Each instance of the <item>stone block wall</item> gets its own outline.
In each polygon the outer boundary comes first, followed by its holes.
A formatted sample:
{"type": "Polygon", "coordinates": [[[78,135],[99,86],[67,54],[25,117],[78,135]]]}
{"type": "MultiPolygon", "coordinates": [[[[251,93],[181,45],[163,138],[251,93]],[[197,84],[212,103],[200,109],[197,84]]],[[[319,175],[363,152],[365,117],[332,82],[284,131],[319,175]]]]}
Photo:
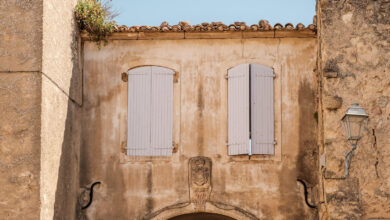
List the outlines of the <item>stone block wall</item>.
{"type": "Polygon", "coordinates": [[[81,80],[79,68],[80,42],[74,19],[73,10],[76,0],[57,1],[39,0],[0,0],[0,142],[0,219],[75,219],[78,189],[80,131],[79,116],[81,101],[81,80]]]}
{"type": "Polygon", "coordinates": [[[0,218],[9,220],[14,219],[39,219],[40,201],[39,197],[40,187],[40,150],[41,102],[41,90],[42,80],[40,72],[42,60],[41,56],[42,52],[42,2],[38,0],[23,1],[17,0],[0,0],[0,7],[0,131],[0,193],[1,197],[0,208],[0,218]]]}
{"type": "Polygon", "coordinates": [[[40,72],[42,61],[42,0],[2,0],[0,4],[0,71],[2,72],[40,72]]]}
{"type": "Polygon", "coordinates": [[[41,77],[39,72],[0,72],[0,79],[0,164],[0,193],[1,197],[0,210],[1,219],[39,219],[40,161],[40,127],[41,77]]]}
{"type": "Polygon", "coordinates": [[[321,83],[320,96],[322,105],[320,111],[323,119],[321,137],[323,147],[320,151],[325,155],[326,164],[323,170],[325,200],[329,219],[375,219],[390,218],[390,119],[390,106],[389,102],[390,92],[390,36],[390,1],[386,0],[317,0],[318,31],[319,47],[319,73],[321,77],[321,83]],[[345,178],[344,172],[345,152],[351,150],[351,145],[347,142],[341,120],[347,109],[353,102],[357,102],[364,107],[369,115],[369,120],[351,162],[349,177],[345,178]]]}

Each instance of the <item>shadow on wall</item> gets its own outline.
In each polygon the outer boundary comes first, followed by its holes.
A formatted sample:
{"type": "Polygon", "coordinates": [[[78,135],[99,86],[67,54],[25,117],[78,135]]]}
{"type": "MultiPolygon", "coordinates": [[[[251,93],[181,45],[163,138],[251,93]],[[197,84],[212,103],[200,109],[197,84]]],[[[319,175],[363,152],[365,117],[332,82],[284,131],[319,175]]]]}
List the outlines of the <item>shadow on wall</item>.
{"type": "MultiPolygon", "coordinates": [[[[62,146],[61,153],[57,184],[56,189],[54,209],[54,215],[53,219],[66,219],[68,220],[77,219],[77,214],[78,206],[77,202],[79,190],[79,163],[81,139],[81,104],[74,100],[68,98],[67,112],[62,146]]],[[[73,41],[70,46],[74,52],[72,59],[73,66],[69,92],[68,91],[69,97],[77,97],[79,90],[77,89],[81,82],[79,64],[79,54],[76,54],[81,50],[78,37],[78,32],[75,26],[73,37],[74,35],[73,41]]],[[[53,111],[55,111],[55,106],[53,106],[53,111]]]]}
{"type": "Polygon", "coordinates": [[[305,203],[305,197],[302,191],[299,189],[300,185],[297,181],[298,178],[304,181],[308,187],[309,191],[309,196],[308,200],[313,204],[315,200],[312,196],[316,196],[312,189],[318,184],[317,173],[317,160],[318,154],[316,141],[317,123],[315,116],[315,94],[310,83],[305,78],[300,84],[298,94],[299,120],[299,135],[298,139],[299,145],[298,153],[296,161],[296,167],[288,166],[287,160],[285,160],[280,176],[280,188],[282,197],[284,202],[279,207],[279,211],[285,215],[289,219],[317,219],[318,215],[317,210],[309,208],[305,203]],[[296,205],[291,205],[292,202],[296,205]]]}
{"type": "Polygon", "coordinates": [[[299,112],[299,152],[296,166],[298,171],[297,178],[304,180],[309,186],[314,186],[318,184],[318,174],[317,169],[318,165],[317,163],[318,159],[317,134],[317,115],[315,101],[315,94],[309,82],[305,78],[300,84],[298,96],[299,112]]]}

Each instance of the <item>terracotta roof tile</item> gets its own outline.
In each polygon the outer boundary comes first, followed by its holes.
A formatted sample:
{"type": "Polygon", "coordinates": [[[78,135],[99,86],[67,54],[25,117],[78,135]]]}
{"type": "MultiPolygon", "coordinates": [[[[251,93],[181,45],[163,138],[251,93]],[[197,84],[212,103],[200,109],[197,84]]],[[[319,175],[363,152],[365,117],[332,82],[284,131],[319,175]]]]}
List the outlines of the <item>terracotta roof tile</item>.
{"type": "Polygon", "coordinates": [[[204,22],[201,24],[194,25],[190,25],[189,22],[182,21],[175,25],[169,25],[167,21],[162,22],[160,26],[133,26],[129,27],[124,25],[115,27],[115,32],[183,32],[181,31],[190,32],[212,32],[235,31],[249,31],[253,32],[257,31],[280,30],[296,30],[300,31],[303,30],[307,30],[316,31],[316,27],[313,23],[305,27],[302,23],[298,23],[295,27],[292,23],[288,23],[284,26],[278,22],[272,27],[267,20],[260,20],[258,24],[247,26],[245,22],[234,22],[234,24],[227,25],[220,22],[211,22],[213,23],[204,22]]]}
{"type": "Polygon", "coordinates": [[[285,29],[289,30],[293,30],[294,28],[293,24],[289,23],[288,22],[285,26],[285,29]]]}
{"type": "Polygon", "coordinates": [[[296,29],[299,30],[303,30],[305,27],[302,23],[298,23],[296,26],[296,29]]]}
{"type": "Polygon", "coordinates": [[[276,23],[274,26],[275,29],[279,30],[283,29],[283,25],[279,23],[276,23]]]}

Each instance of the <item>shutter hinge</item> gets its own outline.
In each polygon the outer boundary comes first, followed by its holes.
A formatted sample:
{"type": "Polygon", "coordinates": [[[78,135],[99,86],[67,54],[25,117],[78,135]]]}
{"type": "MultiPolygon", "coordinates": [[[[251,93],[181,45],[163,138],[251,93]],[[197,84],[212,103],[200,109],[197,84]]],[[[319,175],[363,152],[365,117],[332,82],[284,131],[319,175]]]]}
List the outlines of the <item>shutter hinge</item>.
{"type": "Polygon", "coordinates": [[[125,72],[124,71],[121,75],[121,77],[122,81],[127,82],[128,80],[128,74],[125,72]]]}
{"type": "Polygon", "coordinates": [[[226,79],[232,78],[236,78],[243,77],[246,75],[244,74],[240,75],[236,75],[230,76],[227,74],[225,76],[226,79]]]}
{"type": "Polygon", "coordinates": [[[179,79],[179,73],[176,72],[173,77],[173,81],[174,83],[178,83],[179,79]]]}
{"type": "Polygon", "coordinates": [[[178,144],[173,141],[172,144],[173,148],[172,149],[172,153],[176,153],[178,150],[178,144]]]}

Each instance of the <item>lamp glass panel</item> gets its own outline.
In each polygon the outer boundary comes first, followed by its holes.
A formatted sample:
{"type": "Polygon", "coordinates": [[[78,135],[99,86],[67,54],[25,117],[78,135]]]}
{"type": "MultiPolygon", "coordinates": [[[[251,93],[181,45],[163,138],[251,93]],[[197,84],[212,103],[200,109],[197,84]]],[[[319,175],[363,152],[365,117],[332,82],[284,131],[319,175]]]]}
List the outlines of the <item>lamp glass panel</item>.
{"type": "Polygon", "coordinates": [[[348,139],[355,140],[356,140],[360,139],[362,134],[363,128],[364,123],[366,119],[366,117],[350,115],[347,115],[344,120],[344,122],[347,134],[348,139]]]}
{"type": "Polygon", "coordinates": [[[345,116],[347,117],[344,117],[343,122],[345,130],[345,133],[347,137],[347,139],[350,139],[351,135],[350,134],[349,117],[345,116]]]}

